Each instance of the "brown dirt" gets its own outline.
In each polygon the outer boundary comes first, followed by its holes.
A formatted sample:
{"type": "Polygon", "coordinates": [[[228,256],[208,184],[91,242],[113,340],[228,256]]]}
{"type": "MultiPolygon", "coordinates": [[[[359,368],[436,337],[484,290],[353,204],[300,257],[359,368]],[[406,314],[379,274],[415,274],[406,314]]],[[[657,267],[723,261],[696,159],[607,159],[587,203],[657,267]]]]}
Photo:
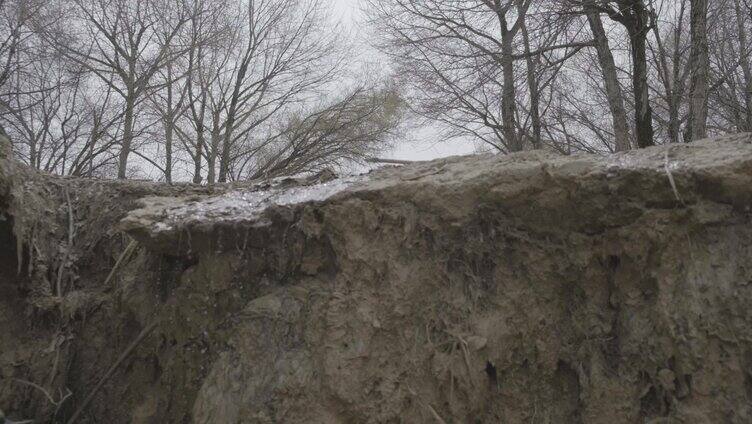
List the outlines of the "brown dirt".
{"type": "MultiPolygon", "coordinates": [[[[684,145],[655,148],[608,157],[559,157],[537,152],[499,157],[454,158],[401,168],[385,168],[324,201],[263,208],[258,214],[234,207],[204,213],[218,199],[201,187],[56,179],[34,175],[0,159],[0,256],[0,406],[9,417],[65,422],[100,378],[147,324],[160,323],[104,385],[79,422],[145,423],[402,422],[490,423],[715,422],[752,422],[752,147],[748,135],[684,145]],[[64,267],[67,288],[63,301],[55,296],[53,279],[67,247],[65,186],[71,195],[77,228],[70,263],[64,267]],[[102,283],[129,241],[119,229],[138,239],[139,247],[109,285],[102,283]],[[19,278],[16,272],[18,239],[25,259],[35,242],[40,252],[19,278]],[[37,383],[59,400],[59,390],[73,393],[59,408],[20,380],[37,383]]],[[[217,187],[211,194],[222,195],[231,187],[217,187]]]]}

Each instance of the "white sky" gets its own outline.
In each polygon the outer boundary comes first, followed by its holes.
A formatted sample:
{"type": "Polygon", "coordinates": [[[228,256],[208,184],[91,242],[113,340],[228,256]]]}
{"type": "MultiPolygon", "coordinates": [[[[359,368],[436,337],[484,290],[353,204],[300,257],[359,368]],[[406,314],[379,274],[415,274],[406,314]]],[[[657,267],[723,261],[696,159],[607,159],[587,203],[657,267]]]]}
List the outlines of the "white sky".
{"type": "Polygon", "coordinates": [[[331,0],[333,4],[334,12],[335,17],[341,18],[344,22],[350,25],[355,21],[358,9],[358,0],[331,0]]]}
{"type": "MultiPolygon", "coordinates": [[[[451,142],[437,142],[436,129],[429,126],[413,132],[407,136],[407,140],[402,141],[393,148],[385,152],[381,155],[387,158],[407,160],[429,160],[442,157],[458,155],[474,154],[474,146],[472,142],[455,141],[451,142]]],[[[331,0],[333,7],[334,16],[339,19],[353,32],[353,36],[361,40],[365,40],[363,25],[357,25],[359,18],[359,0],[331,0]]],[[[378,54],[373,51],[373,55],[378,54]]]]}

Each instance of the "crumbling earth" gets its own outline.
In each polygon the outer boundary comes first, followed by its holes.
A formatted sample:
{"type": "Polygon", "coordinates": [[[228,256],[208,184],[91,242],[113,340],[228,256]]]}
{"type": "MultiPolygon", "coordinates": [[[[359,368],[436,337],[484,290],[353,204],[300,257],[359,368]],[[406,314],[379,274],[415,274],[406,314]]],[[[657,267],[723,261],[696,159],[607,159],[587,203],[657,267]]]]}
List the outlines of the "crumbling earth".
{"type": "Polygon", "coordinates": [[[290,179],[212,187],[55,178],[34,173],[0,157],[0,406],[11,420],[33,418],[43,422],[138,423],[415,423],[578,423],[629,422],[746,423],[752,420],[752,136],[740,135],[688,144],[665,146],[608,156],[580,155],[564,157],[542,152],[455,158],[377,170],[368,175],[335,180],[290,179]]]}

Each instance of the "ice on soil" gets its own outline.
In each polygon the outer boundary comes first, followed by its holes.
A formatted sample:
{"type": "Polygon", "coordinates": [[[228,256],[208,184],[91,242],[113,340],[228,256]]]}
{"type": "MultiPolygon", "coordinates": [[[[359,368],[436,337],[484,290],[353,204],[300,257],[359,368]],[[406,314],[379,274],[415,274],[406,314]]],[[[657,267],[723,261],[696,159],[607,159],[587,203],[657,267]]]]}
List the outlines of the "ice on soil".
{"type": "Polygon", "coordinates": [[[363,178],[359,176],[350,176],[311,186],[300,186],[283,189],[275,188],[257,191],[249,190],[236,190],[217,196],[207,198],[167,209],[165,213],[166,222],[159,222],[160,226],[156,231],[169,231],[176,225],[192,222],[207,220],[227,220],[238,221],[255,219],[268,207],[277,205],[282,206],[317,201],[322,201],[346,189],[363,178]]]}

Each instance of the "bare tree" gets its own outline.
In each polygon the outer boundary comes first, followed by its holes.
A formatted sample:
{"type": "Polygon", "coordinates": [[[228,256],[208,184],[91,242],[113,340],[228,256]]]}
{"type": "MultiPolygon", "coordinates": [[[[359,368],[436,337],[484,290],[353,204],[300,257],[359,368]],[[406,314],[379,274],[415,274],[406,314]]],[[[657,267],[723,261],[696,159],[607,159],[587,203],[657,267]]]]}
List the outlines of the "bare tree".
{"type": "Polygon", "coordinates": [[[690,109],[691,135],[693,139],[707,138],[707,129],[709,70],[710,66],[709,59],[707,30],[708,0],[691,0],[691,39],[692,43],[691,64],[692,73],[691,80],[691,94],[690,109]]]}
{"type": "Polygon", "coordinates": [[[11,78],[18,77],[24,67],[33,62],[34,56],[32,52],[36,29],[50,23],[45,19],[47,2],[39,0],[0,0],[0,87],[4,87],[11,78]]]}
{"type": "Polygon", "coordinates": [[[621,24],[626,30],[629,37],[632,66],[632,77],[637,145],[641,148],[654,145],[653,113],[650,101],[648,78],[647,43],[649,32],[654,25],[654,17],[650,12],[649,6],[653,2],[649,0],[613,0],[607,1],[590,2],[589,6],[595,11],[607,14],[612,20],[621,24]]]}
{"type": "MultiPolygon", "coordinates": [[[[743,114],[743,125],[739,125],[740,131],[752,131],[752,64],[750,61],[750,57],[748,33],[748,28],[746,24],[748,21],[745,17],[745,12],[739,0],[733,0],[735,22],[737,26],[737,31],[740,49],[739,54],[740,66],[743,73],[743,99],[745,110],[743,114]]],[[[744,1],[747,8],[747,12],[746,16],[752,18],[752,2],[744,1]]]]}
{"type": "Polygon", "coordinates": [[[39,36],[40,32],[49,30],[59,17],[55,8],[45,3],[45,8],[33,2],[18,2],[13,5],[13,16],[20,18],[29,14],[22,28],[15,26],[17,34],[9,38],[8,45],[16,43],[7,53],[13,55],[12,60],[6,60],[7,77],[0,88],[1,119],[15,145],[17,156],[33,167],[47,172],[82,175],[95,169],[111,159],[107,153],[114,143],[105,141],[101,135],[109,130],[118,120],[117,115],[106,118],[100,113],[112,105],[109,95],[102,96],[90,83],[89,75],[82,67],[67,61],[48,46],[39,36]]]}
{"type": "MultiPolygon", "coordinates": [[[[657,75],[656,82],[651,89],[656,93],[655,100],[657,111],[654,115],[659,128],[663,128],[669,142],[676,143],[681,141],[682,126],[689,119],[688,114],[682,110],[686,103],[686,96],[691,68],[688,55],[690,47],[686,33],[685,19],[687,8],[687,0],[682,0],[664,12],[665,17],[662,21],[662,25],[655,25],[652,30],[654,41],[649,47],[654,68],[657,75]]],[[[653,9],[652,14],[660,14],[653,9]]]]}
{"type": "Polygon", "coordinates": [[[583,48],[590,44],[587,40],[569,43],[565,42],[583,30],[583,24],[576,18],[563,18],[552,10],[537,9],[533,15],[525,18],[521,25],[522,52],[513,56],[515,60],[524,58],[526,67],[527,98],[518,96],[519,109],[523,112],[524,119],[520,118],[518,127],[520,136],[526,135],[530,146],[535,149],[543,148],[543,134],[544,128],[548,125],[546,113],[550,110],[553,99],[552,87],[557,81],[566,62],[580,53],[583,48]]]}
{"type": "Polygon", "coordinates": [[[709,54],[711,58],[709,100],[709,129],[715,132],[744,131],[752,131],[752,63],[750,63],[750,40],[748,34],[752,25],[752,17],[748,1],[726,0],[720,4],[710,3],[708,33],[710,49],[709,54]]]}
{"type": "Polygon", "coordinates": [[[308,110],[298,111],[288,116],[279,132],[267,139],[257,147],[258,153],[245,158],[239,169],[240,174],[247,174],[250,179],[266,178],[299,173],[319,171],[323,168],[335,168],[346,163],[357,162],[375,154],[399,134],[399,128],[402,118],[402,99],[393,87],[377,89],[360,86],[333,102],[308,110]]]}
{"type": "Polygon", "coordinates": [[[260,144],[269,136],[268,127],[290,108],[318,96],[317,92],[342,74],[347,44],[331,23],[325,3],[320,0],[295,1],[291,0],[253,0],[239,5],[240,9],[225,7],[211,18],[204,16],[194,20],[190,26],[195,34],[209,30],[219,35],[208,44],[196,43],[189,53],[190,70],[186,81],[187,104],[181,119],[175,127],[176,134],[192,158],[194,181],[201,181],[204,162],[209,183],[222,182],[239,177],[243,174],[236,169],[239,163],[253,163],[252,157],[260,144]]]}
{"type": "Polygon", "coordinates": [[[46,33],[47,39],[67,58],[83,66],[123,98],[124,104],[124,125],[118,163],[118,178],[126,178],[128,159],[132,149],[136,111],[137,107],[149,92],[155,88],[152,82],[154,75],[186,51],[180,46],[175,46],[173,42],[189,19],[193,10],[180,0],[151,0],[147,2],[136,2],[128,0],[73,0],[66,21],[67,31],[60,30],[46,33]],[[59,36],[66,33],[68,38],[59,36]]]}
{"type": "Polygon", "coordinates": [[[149,96],[152,107],[152,111],[157,115],[162,127],[161,138],[160,142],[154,143],[164,147],[164,165],[157,166],[162,172],[167,183],[173,183],[174,151],[174,135],[177,122],[183,112],[184,112],[188,85],[177,75],[181,70],[176,68],[174,63],[169,63],[160,74],[158,79],[165,82],[162,90],[156,90],[149,96]],[[182,81],[182,85],[178,83],[182,81]]]}
{"type": "Polygon", "coordinates": [[[202,183],[202,163],[206,157],[209,183],[215,183],[215,163],[220,137],[219,121],[224,102],[224,90],[215,88],[225,73],[228,64],[237,22],[231,19],[222,11],[226,9],[226,4],[222,0],[206,5],[205,9],[211,13],[196,14],[191,18],[190,47],[188,58],[188,72],[186,76],[186,90],[188,97],[188,108],[184,113],[182,123],[175,126],[175,130],[193,163],[193,183],[202,183]],[[212,34],[209,42],[203,43],[199,40],[207,34],[212,34]],[[211,127],[211,131],[208,144],[206,130],[211,127]]]}
{"type": "Polygon", "coordinates": [[[290,103],[296,101],[307,92],[321,87],[332,79],[341,68],[341,49],[343,40],[338,37],[335,29],[327,28],[322,24],[327,22],[326,9],[321,0],[250,0],[243,16],[247,24],[240,27],[235,41],[244,47],[231,61],[233,67],[231,91],[226,103],[225,120],[222,126],[222,134],[218,182],[227,182],[232,160],[232,151],[236,144],[290,103]]]}
{"type": "Polygon", "coordinates": [[[616,65],[605,29],[599,11],[594,0],[585,1],[583,6],[593,38],[606,91],[606,95],[613,123],[616,151],[622,151],[631,149],[631,141],[626,111],[624,104],[622,89],[618,78],[616,65]]]}
{"type": "MultiPolygon", "coordinates": [[[[155,0],[147,2],[124,0],[0,0],[0,121],[14,141],[16,156],[40,169],[67,175],[142,175],[171,181],[185,178],[208,183],[302,171],[358,160],[393,134],[394,124],[376,126],[385,109],[371,102],[382,93],[371,82],[353,90],[348,51],[353,49],[332,19],[324,0],[155,0]]],[[[752,130],[752,67],[748,32],[752,27],[752,2],[746,0],[586,0],[368,0],[366,12],[376,36],[374,43],[393,63],[394,89],[412,112],[441,124],[443,138],[473,138],[503,153],[547,146],[567,154],[575,151],[610,152],[726,132],[752,130]]]]}
{"type": "Polygon", "coordinates": [[[547,85],[562,59],[570,56],[591,41],[578,39],[575,30],[572,35],[567,25],[549,27],[548,33],[541,24],[533,35],[528,22],[531,8],[535,7],[535,15],[544,16],[552,12],[547,3],[528,0],[492,0],[464,1],[434,0],[430,1],[402,0],[368,1],[370,21],[381,36],[377,46],[397,63],[403,85],[413,87],[412,103],[417,112],[445,124],[449,129],[448,136],[473,136],[502,151],[519,151],[525,147],[522,121],[530,121],[532,146],[539,145],[542,130],[541,103],[543,82],[547,85]],[[516,62],[524,60],[527,67],[526,80],[529,98],[522,111],[527,117],[519,118],[516,62]]]}

